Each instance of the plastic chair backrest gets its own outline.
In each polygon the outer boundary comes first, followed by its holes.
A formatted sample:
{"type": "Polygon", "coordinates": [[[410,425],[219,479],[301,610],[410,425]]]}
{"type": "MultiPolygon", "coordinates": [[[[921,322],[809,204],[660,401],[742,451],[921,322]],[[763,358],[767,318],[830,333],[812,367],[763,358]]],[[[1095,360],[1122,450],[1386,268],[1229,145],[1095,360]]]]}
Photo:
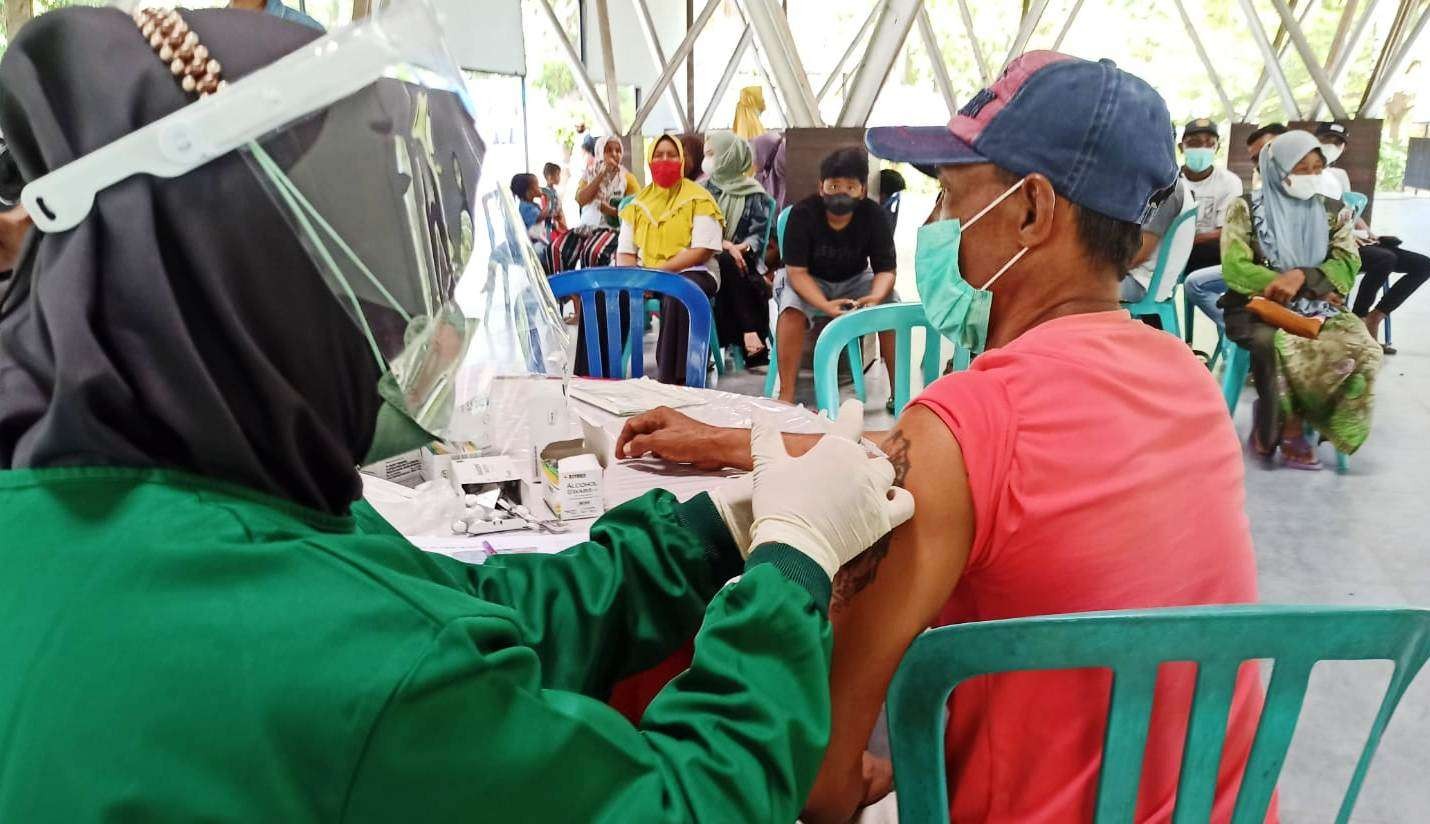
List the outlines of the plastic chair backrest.
{"type": "Polygon", "coordinates": [[[926,331],[922,370],[925,387],[940,376],[942,338],[926,317],[921,303],[911,302],[866,307],[832,319],[820,335],[814,351],[814,372],[816,399],[819,409],[833,418],[839,405],[838,379],[837,375],[839,358],[847,345],[867,334],[892,330],[895,334],[894,373],[894,414],[899,415],[910,399],[911,372],[914,367],[912,353],[912,332],[915,327],[923,327],[926,331]]]}
{"type": "Polygon", "coordinates": [[[592,267],[552,276],[548,281],[556,299],[578,296],[581,304],[588,369],[592,378],[638,378],[643,376],[643,313],[646,291],[672,296],[685,307],[689,320],[686,366],[686,386],[704,388],[706,383],[712,313],[709,300],[697,286],[677,274],[634,267],[592,267]],[[599,292],[605,311],[605,322],[608,347],[602,351],[598,326],[597,296],[599,292]],[[623,340],[619,307],[623,298],[629,311],[629,340],[623,340]]]}
{"type": "Polygon", "coordinates": [[[635,199],[635,195],[626,195],[619,201],[617,209],[618,213],[622,211],[635,199]]]}
{"type": "Polygon", "coordinates": [[[1195,242],[1197,205],[1192,199],[1190,208],[1186,209],[1176,218],[1158,246],[1157,259],[1147,292],[1158,302],[1170,300],[1181,272],[1185,269],[1195,242]]]}
{"type": "Polygon", "coordinates": [[[944,756],[945,708],[951,691],[958,683],[982,674],[1026,670],[1111,668],[1113,677],[1095,811],[1096,824],[1133,821],[1159,664],[1169,661],[1198,663],[1176,797],[1175,822],[1208,821],[1213,809],[1222,747],[1238,669],[1245,660],[1275,659],[1270,682],[1230,824],[1262,823],[1299,716],[1312,666],[1320,660],[1391,660],[1396,664],[1336,820],[1347,822],[1374,752],[1398,702],[1430,654],[1430,609],[1247,605],[1088,613],[969,623],[924,632],[907,650],[886,696],[900,821],[948,822],[949,809],[944,756]]]}
{"type": "Polygon", "coordinates": [[[902,190],[890,196],[884,205],[885,209],[892,219],[892,224],[897,226],[897,221],[901,204],[902,190]]]}
{"type": "Polygon", "coordinates": [[[1368,204],[1369,199],[1367,195],[1356,192],[1346,192],[1342,197],[1342,201],[1346,206],[1352,210],[1353,216],[1357,219],[1361,217],[1368,204]]]}
{"type": "Polygon", "coordinates": [[[776,224],[777,239],[779,244],[781,257],[782,259],[784,255],[786,226],[793,206],[786,206],[779,214],[776,224]]]}

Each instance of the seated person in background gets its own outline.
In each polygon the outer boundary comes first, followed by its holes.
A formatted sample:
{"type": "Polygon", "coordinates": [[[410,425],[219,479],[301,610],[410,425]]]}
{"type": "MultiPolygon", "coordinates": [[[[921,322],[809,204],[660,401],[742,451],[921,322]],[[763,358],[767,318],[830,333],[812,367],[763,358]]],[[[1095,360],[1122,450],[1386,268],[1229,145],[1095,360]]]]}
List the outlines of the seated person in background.
{"type": "Polygon", "coordinates": [[[618,136],[607,136],[596,143],[595,162],[579,180],[575,199],[581,210],[580,217],[582,225],[592,228],[615,228],[618,224],[618,204],[621,199],[636,192],[640,186],[634,176],[621,165],[623,157],[623,146],[618,136]]]}
{"type": "Polygon", "coordinates": [[[1197,233],[1192,252],[1184,271],[1189,272],[1216,265],[1220,262],[1220,234],[1229,205],[1243,194],[1244,188],[1241,179],[1227,168],[1214,165],[1219,144],[1219,135],[1216,123],[1210,119],[1202,118],[1189,122],[1184,129],[1181,145],[1184,157],[1181,175],[1198,207],[1197,233]]]}
{"type": "MultiPolygon", "coordinates": [[[[1256,601],[1256,567],[1244,503],[1242,454],[1216,382],[1181,341],[1133,320],[1118,305],[1118,282],[1136,249],[1151,199],[1175,180],[1169,113],[1151,86],[1109,64],[1030,51],[945,127],[870,129],[868,141],[876,156],[938,168],[943,203],[919,232],[918,282],[930,319],[944,335],[988,351],[928,387],[887,434],[874,434],[917,504],[915,518],[836,581],[833,731],[824,766],[802,817],[805,822],[846,821],[864,797],[861,762],[890,679],[911,639],[931,625],[1097,610],[1256,601]],[[1162,508],[1170,500],[1196,501],[1196,527],[1162,508]],[[1126,129],[1089,141],[1102,120],[1128,124],[1126,129]],[[988,314],[971,314],[970,295],[984,295],[988,314]]],[[[946,740],[953,821],[1090,822],[1103,747],[1111,675],[1090,670],[1015,673],[976,679],[953,692],[946,740]]],[[[1151,716],[1136,821],[1169,820],[1174,806],[1194,668],[1175,664],[1163,668],[1151,716]]],[[[654,453],[677,461],[750,465],[748,432],[700,425],[669,409],[632,419],[618,442],[618,454],[654,453]]],[[[1212,820],[1229,819],[1262,704],[1256,666],[1248,662],[1236,682],[1212,820]]],[[[807,448],[814,436],[785,435],[791,449],[807,448]]]]}
{"type": "Polygon", "coordinates": [[[705,140],[704,136],[696,134],[681,134],[679,138],[682,148],[684,160],[683,177],[688,180],[698,183],[703,183],[707,173],[703,168],[706,155],[705,140]]]}
{"type": "Polygon", "coordinates": [[[880,169],[879,189],[880,205],[891,218],[891,225],[897,226],[898,209],[901,201],[901,193],[908,187],[904,178],[896,169],[880,169]]]}
{"type": "Polygon", "coordinates": [[[1374,383],[1382,351],[1361,321],[1344,308],[1360,264],[1349,215],[1340,204],[1318,193],[1324,160],[1315,137],[1305,131],[1292,131],[1275,138],[1260,155],[1261,188],[1232,204],[1222,239],[1222,271],[1230,291],[1222,298],[1227,338],[1250,350],[1252,374],[1258,395],[1250,441],[1253,451],[1270,461],[1279,447],[1285,466],[1302,469],[1320,469],[1314,447],[1303,435],[1303,419],[1342,452],[1351,454],[1364,442],[1370,427],[1374,383]],[[1325,318],[1315,339],[1293,335],[1260,319],[1247,308],[1251,298],[1261,296],[1301,315],[1325,318]]]}
{"type": "MultiPolygon", "coordinates": [[[[712,257],[723,248],[723,220],[718,204],[706,189],[682,176],[685,165],[682,143],[673,135],[664,135],[653,141],[649,166],[652,183],[641,189],[620,214],[621,225],[616,265],[660,269],[681,275],[701,289],[712,301],[720,287],[720,273],[708,265],[712,257]]],[[[657,350],[657,379],[663,383],[685,384],[686,376],[689,316],[682,303],[670,296],[663,296],[657,350]]]]}
{"type": "MultiPolygon", "coordinates": [[[[786,267],[775,279],[774,291],[779,311],[776,331],[780,400],[794,402],[799,369],[814,316],[837,317],[855,309],[898,301],[894,291],[896,256],[891,222],[877,204],[865,197],[869,158],[862,148],[838,149],[823,160],[820,169],[820,192],[794,205],[787,222],[782,253],[786,267]]],[[[880,334],[881,343],[892,386],[893,334],[880,334]]]]}
{"type": "Polygon", "coordinates": [[[713,308],[720,346],[744,346],[746,366],[768,365],[769,313],[770,286],[760,272],[765,239],[771,223],[770,199],[757,181],[748,174],[752,163],[752,151],[749,143],[731,131],[710,132],[704,143],[706,153],[701,165],[707,177],[704,185],[713,196],[724,218],[723,250],[716,255],[721,285],[713,308]]]}
{"type": "MultiPolygon", "coordinates": [[[[1430,277],[1430,257],[1404,249],[1399,238],[1377,236],[1363,219],[1357,217],[1355,231],[1364,276],[1355,294],[1352,310],[1356,315],[1363,318],[1372,337],[1378,337],[1382,322],[1430,277]],[[1376,298],[1394,272],[1403,273],[1377,304],[1376,298]]],[[[1319,125],[1316,132],[1327,165],[1322,174],[1322,194],[1338,200],[1352,190],[1347,173],[1334,165],[1341,156],[1350,138],[1348,130],[1343,124],[1328,122],[1319,125]]],[[[1384,344],[1381,349],[1387,354],[1396,354],[1395,348],[1384,344]]]]}
{"type": "Polygon", "coordinates": [[[778,215],[786,205],[785,176],[786,163],[785,140],[782,132],[769,131],[750,140],[752,150],[754,154],[754,174],[756,179],[775,200],[775,214],[778,215]]]}
{"type": "MultiPolygon", "coordinates": [[[[549,256],[548,272],[552,274],[578,269],[613,265],[617,241],[617,205],[621,199],[637,190],[638,185],[633,175],[621,166],[623,147],[618,137],[608,137],[598,143],[588,135],[588,141],[594,154],[594,161],[579,178],[575,199],[580,211],[580,222],[554,239],[549,256]]],[[[578,341],[578,369],[584,364],[584,341],[578,341]]],[[[585,141],[579,154],[586,155],[585,141]]]]}
{"type": "Polygon", "coordinates": [[[550,210],[547,220],[548,233],[553,236],[557,233],[566,231],[567,227],[559,190],[563,170],[559,164],[548,162],[543,166],[543,175],[546,185],[542,187],[542,192],[545,196],[550,210]]]}
{"type": "Polygon", "coordinates": [[[520,173],[512,177],[510,189],[517,202],[518,208],[528,237],[532,242],[540,257],[544,259],[547,255],[550,237],[547,228],[547,223],[551,207],[538,182],[536,175],[529,173],[520,173]]]}
{"type": "MultiPolygon", "coordinates": [[[[1132,267],[1120,285],[1120,300],[1125,303],[1136,303],[1145,297],[1154,273],[1161,244],[1172,224],[1184,211],[1187,195],[1185,183],[1179,178],[1161,201],[1155,205],[1150,218],[1141,227],[1140,245],[1131,262],[1132,267]]],[[[1163,277],[1175,277],[1175,273],[1168,272],[1163,277]]]]}
{"type": "MultiPolygon", "coordinates": [[[[1209,264],[1204,259],[1198,260],[1203,266],[1188,265],[1186,278],[1183,285],[1186,298],[1214,323],[1220,332],[1224,331],[1223,310],[1217,303],[1228,288],[1220,270],[1219,259],[1209,264]]],[[[1259,188],[1259,172],[1256,167],[1261,149],[1277,136],[1286,132],[1288,127],[1280,123],[1270,123],[1253,130],[1246,140],[1247,151],[1253,165],[1253,189],[1259,188]]],[[[1199,203],[1199,222],[1201,216],[1199,203]]]]}

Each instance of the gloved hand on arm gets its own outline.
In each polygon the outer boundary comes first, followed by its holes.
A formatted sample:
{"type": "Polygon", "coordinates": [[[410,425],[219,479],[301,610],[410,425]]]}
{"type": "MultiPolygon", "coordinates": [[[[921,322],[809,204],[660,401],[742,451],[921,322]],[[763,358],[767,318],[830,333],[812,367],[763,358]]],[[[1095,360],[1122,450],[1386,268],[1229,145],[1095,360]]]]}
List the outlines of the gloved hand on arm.
{"type": "MultiPolygon", "coordinates": [[[[894,469],[886,457],[871,458],[860,442],[863,426],[863,405],[851,400],[845,403],[832,430],[804,455],[793,458],[787,451],[782,434],[772,420],[757,416],[750,436],[753,459],[750,546],[769,544],[782,544],[792,547],[817,562],[832,580],[840,568],[913,515],[914,503],[911,493],[893,486],[894,469]]],[[[717,501],[724,518],[725,508],[717,501]]]]}
{"type": "MultiPolygon", "coordinates": [[[[751,534],[755,519],[753,500],[755,493],[755,473],[751,472],[729,480],[711,492],[710,496],[743,556],[748,557],[752,547],[751,534]]],[[[838,418],[826,439],[834,438],[858,444],[863,433],[863,408],[857,401],[849,400],[842,406],[838,418]]],[[[788,455],[784,448],[781,434],[776,430],[773,437],[766,442],[771,446],[770,454],[789,460],[796,460],[788,455]],[[778,453],[773,451],[774,440],[780,440],[778,453]]],[[[912,499],[903,490],[897,490],[899,497],[906,499],[910,515],[912,511],[912,499]]],[[[910,516],[905,515],[890,526],[889,531],[910,516]]],[[[867,459],[867,453],[860,446],[860,452],[867,459]]],[[[762,430],[775,428],[762,426],[762,430]]],[[[885,534],[881,532],[874,540],[885,534]]],[[[752,450],[754,445],[752,430],[752,450]]],[[[865,547],[872,544],[872,539],[865,547]]]]}

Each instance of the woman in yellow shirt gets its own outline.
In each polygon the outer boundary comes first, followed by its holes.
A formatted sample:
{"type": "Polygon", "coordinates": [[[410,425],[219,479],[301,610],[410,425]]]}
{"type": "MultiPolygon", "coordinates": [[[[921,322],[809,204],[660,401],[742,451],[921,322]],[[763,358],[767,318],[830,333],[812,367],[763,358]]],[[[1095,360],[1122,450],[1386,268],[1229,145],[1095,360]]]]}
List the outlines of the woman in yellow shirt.
{"type": "MultiPolygon", "coordinates": [[[[712,195],[702,186],[684,178],[685,156],[680,140],[666,134],[653,142],[649,164],[651,180],[620,213],[621,224],[617,252],[617,264],[663,270],[685,276],[713,300],[719,288],[719,271],[708,264],[712,256],[723,248],[723,217],[712,195]]],[[[688,316],[682,304],[670,297],[662,298],[660,334],[657,346],[657,378],[664,383],[684,383],[688,338],[688,316]]]]}

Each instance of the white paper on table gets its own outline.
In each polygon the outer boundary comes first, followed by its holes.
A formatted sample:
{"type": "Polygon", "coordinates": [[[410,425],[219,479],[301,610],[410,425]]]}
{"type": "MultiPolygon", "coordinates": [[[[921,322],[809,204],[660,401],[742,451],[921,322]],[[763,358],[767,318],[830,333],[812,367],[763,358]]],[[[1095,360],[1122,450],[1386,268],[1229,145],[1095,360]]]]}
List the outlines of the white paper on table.
{"type": "Polygon", "coordinates": [[[607,380],[573,379],[569,391],[571,397],[617,416],[629,416],[646,412],[661,406],[680,408],[702,404],[706,401],[697,390],[663,384],[644,377],[636,380],[607,380]]]}
{"type": "Polygon", "coordinates": [[[522,553],[555,554],[590,540],[590,526],[593,521],[573,522],[568,532],[552,534],[530,531],[517,531],[476,536],[457,535],[438,537],[419,536],[408,538],[414,545],[425,551],[446,555],[468,563],[481,563],[492,554],[486,550],[488,546],[497,554],[515,554],[522,553]]]}
{"type": "Polygon", "coordinates": [[[639,497],[654,489],[662,489],[670,492],[680,501],[686,501],[703,492],[711,491],[732,477],[742,474],[738,471],[732,470],[710,472],[653,458],[641,458],[616,462],[607,468],[605,476],[605,501],[608,510],[639,497]]]}

